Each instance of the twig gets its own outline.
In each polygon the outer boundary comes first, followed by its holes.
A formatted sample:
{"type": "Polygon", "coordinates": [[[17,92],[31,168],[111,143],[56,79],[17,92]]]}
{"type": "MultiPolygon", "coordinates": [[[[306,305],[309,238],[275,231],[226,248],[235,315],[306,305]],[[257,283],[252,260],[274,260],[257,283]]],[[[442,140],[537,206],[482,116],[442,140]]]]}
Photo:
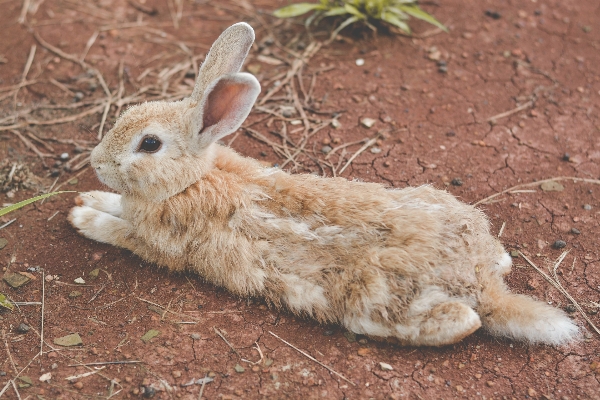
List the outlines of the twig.
{"type": "Polygon", "coordinates": [[[37,148],[30,140],[25,137],[18,131],[13,129],[14,130],[9,130],[18,137],[25,145],[25,146],[31,150],[44,162],[44,158],[48,157],[52,157],[52,155],[40,152],[37,148]]]}
{"type": "Polygon", "coordinates": [[[233,346],[224,336],[216,327],[213,327],[214,330],[217,335],[221,337],[226,344],[235,352],[238,357],[242,358],[240,354],[233,346]]]}
{"type": "Polygon", "coordinates": [[[99,368],[94,371],[92,371],[84,373],[77,375],[70,376],[65,378],[65,380],[73,380],[83,378],[88,376],[93,375],[97,373],[106,368],[104,365],[103,367],[99,368]]]}
{"type": "Polygon", "coordinates": [[[361,140],[343,144],[332,149],[325,157],[326,160],[338,150],[343,149],[350,146],[358,144],[367,142],[369,139],[367,138],[363,138],[365,139],[361,139],[361,140]]]}
{"type": "Polygon", "coordinates": [[[318,42],[311,42],[307,47],[301,57],[294,60],[290,69],[279,85],[273,87],[262,97],[258,103],[258,105],[263,105],[276,93],[289,82],[296,75],[298,71],[304,64],[308,62],[311,57],[322,47],[322,43],[318,42]]]}
{"type": "Polygon", "coordinates": [[[11,385],[11,381],[13,380],[9,380],[0,392],[0,399],[3,395],[8,389],[11,385]]]}
{"type": "Polygon", "coordinates": [[[23,0],[23,6],[21,10],[21,13],[18,19],[18,23],[22,25],[26,22],[27,13],[29,8],[30,2],[30,0],[23,0]]]}
{"type": "Polygon", "coordinates": [[[356,386],[356,384],[341,374],[334,370],[330,367],[322,363],[313,357],[281,338],[272,332],[268,331],[271,335],[275,337],[284,343],[305,356],[328,370],[354,386],[356,386]]]}
{"type": "Polygon", "coordinates": [[[21,397],[14,380],[15,379],[11,380],[12,385],[15,392],[17,396],[18,400],[21,400],[21,397]]]}
{"type": "Polygon", "coordinates": [[[346,168],[351,164],[354,159],[368,148],[374,144],[375,144],[379,136],[380,135],[378,135],[373,138],[372,138],[367,142],[353,155],[350,158],[344,166],[338,173],[340,176],[346,168]]]}
{"type": "Polygon", "coordinates": [[[13,219],[7,222],[1,226],[0,225],[0,230],[10,225],[11,224],[16,221],[16,218],[13,219]]]}
{"type": "Polygon", "coordinates": [[[259,345],[258,342],[255,342],[257,351],[259,352],[260,358],[258,361],[254,362],[247,360],[243,358],[240,360],[246,362],[252,365],[255,365],[260,363],[263,361],[264,357],[259,345]]]}
{"type": "Polygon", "coordinates": [[[91,298],[88,302],[88,304],[90,303],[105,289],[106,285],[105,283],[91,298]]]}
{"type": "Polygon", "coordinates": [[[40,351],[39,355],[41,356],[43,354],[44,334],[44,322],[45,300],[45,271],[46,270],[42,269],[42,288],[41,321],[40,342],[40,351]]]}
{"type": "Polygon", "coordinates": [[[201,387],[199,392],[198,399],[199,400],[203,399],[202,398],[203,393],[206,383],[208,375],[205,375],[205,378],[203,379],[201,387]]]}
{"type": "Polygon", "coordinates": [[[496,121],[526,109],[533,106],[534,102],[531,100],[526,103],[520,106],[513,109],[496,115],[487,119],[486,122],[496,121]]]}
{"type": "Polygon", "coordinates": [[[504,231],[506,224],[506,222],[503,222],[499,232],[498,234],[498,238],[500,238],[502,235],[504,231]]]}
{"type": "Polygon", "coordinates": [[[126,364],[143,363],[143,361],[131,360],[128,360],[124,361],[116,361],[96,362],[81,364],[83,363],[74,364],[70,364],[66,366],[70,367],[75,367],[82,366],[86,367],[87,366],[108,365],[119,364],[126,364]]]}
{"type": "Polygon", "coordinates": [[[480,204],[485,204],[489,202],[489,200],[504,194],[521,188],[537,186],[547,182],[556,181],[568,180],[572,180],[575,182],[583,182],[595,184],[600,185],[600,180],[584,178],[570,177],[554,177],[556,178],[551,178],[534,182],[523,184],[517,185],[487,197],[474,203],[473,205],[476,206],[480,204]]]}
{"type": "Polygon", "coordinates": [[[17,373],[18,375],[18,371],[15,364],[11,354],[7,339],[5,330],[2,330],[2,336],[5,343],[6,350],[11,364],[16,375],[17,373]]]}
{"type": "Polygon", "coordinates": [[[95,42],[99,34],[99,30],[96,30],[88,40],[85,48],[81,55],[80,60],[83,63],[89,51],[95,42]]]}
{"type": "Polygon", "coordinates": [[[569,300],[573,303],[573,304],[579,311],[582,315],[585,320],[589,323],[596,333],[600,335],[600,331],[589,318],[585,312],[575,299],[566,291],[558,279],[557,272],[556,274],[557,269],[560,264],[564,259],[569,252],[567,251],[563,252],[557,260],[554,265],[553,269],[554,279],[552,278],[539,268],[521,252],[519,251],[520,256],[521,256],[534,268],[551,284],[569,300]]]}
{"type": "MultiPolygon", "coordinates": [[[[26,81],[27,75],[32,64],[35,56],[37,46],[33,45],[32,44],[29,55],[24,68],[21,79],[21,83],[20,84],[15,91],[13,97],[13,101],[15,105],[14,109],[16,109],[16,105],[18,93],[19,93],[20,89],[26,81]]],[[[25,0],[25,4],[26,3],[30,2],[27,0],[25,0]]]]}
{"type": "Polygon", "coordinates": [[[27,136],[33,140],[34,141],[40,144],[45,147],[48,151],[53,152],[55,152],[55,149],[50,145],[42,140],[32,133],[30,132],[26,132],[27,136]]]}

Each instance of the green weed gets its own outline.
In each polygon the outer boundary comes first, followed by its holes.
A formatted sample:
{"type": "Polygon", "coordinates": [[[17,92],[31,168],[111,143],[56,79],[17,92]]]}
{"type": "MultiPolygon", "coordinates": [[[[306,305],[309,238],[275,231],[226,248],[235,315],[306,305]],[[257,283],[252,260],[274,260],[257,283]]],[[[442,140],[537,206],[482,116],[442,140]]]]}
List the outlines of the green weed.
{"type": "Polygon", "coordinates": [[[275,10],[274,15],[279,18],[287,18],[299,16],[314,11],[306,20],[305,25],[309,26],[313,23],[317,23],[324,18],[340,16],[348,17],[331,33],[333,38],[343,29],[356,22],[362,22],[374,30],[373,22],[378,21],[383,21],[400,29],[410,35],[411,30],[407,22],[411,17],[423,20],[447,32],[447,28],[431,15],[419,8],[415,0],[321,0],[317,3],[297,3],[275,10]]]}

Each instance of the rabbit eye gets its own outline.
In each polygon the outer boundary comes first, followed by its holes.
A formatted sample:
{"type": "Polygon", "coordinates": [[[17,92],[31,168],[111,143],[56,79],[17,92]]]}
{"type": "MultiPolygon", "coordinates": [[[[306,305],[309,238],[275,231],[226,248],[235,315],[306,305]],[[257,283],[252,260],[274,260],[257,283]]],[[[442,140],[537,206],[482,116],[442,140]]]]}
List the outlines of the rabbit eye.
{"type": "Polygon", "coordinates": [[[153,153],[159,150],[162,144],[162,142],[158,139],[154,137],[146,136],[148,137],[143,138],[139,148],[139,151],[150,153],[153,153]]]}

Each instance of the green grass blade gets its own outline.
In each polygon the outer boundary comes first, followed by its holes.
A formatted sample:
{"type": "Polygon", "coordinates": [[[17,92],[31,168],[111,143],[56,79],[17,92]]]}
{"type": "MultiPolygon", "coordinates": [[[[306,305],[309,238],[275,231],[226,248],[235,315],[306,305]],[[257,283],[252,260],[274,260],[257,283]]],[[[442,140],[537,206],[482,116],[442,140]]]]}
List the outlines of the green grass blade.
{"type": "Polygon", "coordinates": [[[347,19],[338,26],[333,33],[332,32],[331,38],[335,38],[339,32],[347,26],[362,19],[364,19],[357,16],[351,16],[351,17],[347,19]]]}
{"type": "Polygon", "coordinates": [[[419,19],[423,20],[441,29],[446,32],[448,32],[447,28],[436,19],[432,16],[415,5],[399,5],[398,8],[413,17],[419,19]]]}
{"type": "Polygon", "coordinates": [[[348,11],[344,8],[346,7],[335,7],[333,8],[332,8],[323,14],[325,16],[323,17],[336,16],[343,15],[348,13],[348,11]]]}
{"type": "Polygon", "coordinates": [[[385,10],[392,13],[393,13],[401,20],[406,20],[410,19],[409,15],[404,12],[398,8],[396,7],[389,7],[385,10]]]}
{"type": "Polygon", "coordinates": [[[366,15],[360,11],[359,10],[359,9],[352,5],[345,2],[344,7],[346,9],[347,13],[351,14],[354,16],[358,17],[360,19],[366,19],[366,15]]]}
{"type": "Polygon", "coordinates": [[[387,22],[399,28],[405,32],[409,34],[411,33],[410,27],[395,14],[391,12],[387,11],[382,14],[382,19],[387,22]]]}
{"type": "Polygon", "coordinates": [[[32,203],[58,194],[65,193],[74,193],[74,191],[61,191],[55,192],[45,194],[28,199],[22,201],[7,207],[0,209],[0,217],[1,217],[11,212],[21,208],[32,203]]]}
{"type": "Polygon", "coordinates": [[[279,9],[274,11],[273,15],[279,18],[289,18],[299,16],[313,10],[324,10],[324,5],[317,3],[297,3],[279,9]]]}

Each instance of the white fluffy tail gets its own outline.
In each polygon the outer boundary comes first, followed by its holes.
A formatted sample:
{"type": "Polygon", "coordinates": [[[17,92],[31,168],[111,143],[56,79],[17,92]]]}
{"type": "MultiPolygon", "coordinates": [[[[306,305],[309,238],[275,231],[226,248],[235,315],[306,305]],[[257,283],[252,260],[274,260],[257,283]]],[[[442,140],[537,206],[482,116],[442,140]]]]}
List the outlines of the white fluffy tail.
{"type": "Polygon", "coordinates": [[[576,340],[579,335],[579,329],[563,311],[542,302],[535,300],[528,296],[510,293],[503,284],[501,287],[489,288],[482,293],[482,300],[478,312],[482,320],[483,327],[493,335],[503,336],[532,343],[543,343],[558,346],[576,340]]]}

